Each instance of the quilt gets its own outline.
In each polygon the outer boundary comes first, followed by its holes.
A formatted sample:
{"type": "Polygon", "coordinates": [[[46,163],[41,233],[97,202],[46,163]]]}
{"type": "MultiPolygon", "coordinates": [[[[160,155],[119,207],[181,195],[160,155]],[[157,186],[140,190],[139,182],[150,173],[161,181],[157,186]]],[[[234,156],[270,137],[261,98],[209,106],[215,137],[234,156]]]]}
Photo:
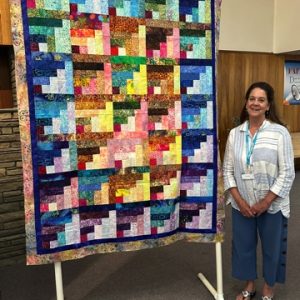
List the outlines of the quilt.
{"type": "Polygon", "coordinates": [[[134,250],[166,245],[181,239],[200,242],[223,241],[224,212],[218,164],[216,95],[216,62],[220,1],[205,0],[10,0],[13,41],[15,52],[18,106],[23,163],[27,260],[27,264],[41,264],[78,258],[97,253],[134,250]]]}

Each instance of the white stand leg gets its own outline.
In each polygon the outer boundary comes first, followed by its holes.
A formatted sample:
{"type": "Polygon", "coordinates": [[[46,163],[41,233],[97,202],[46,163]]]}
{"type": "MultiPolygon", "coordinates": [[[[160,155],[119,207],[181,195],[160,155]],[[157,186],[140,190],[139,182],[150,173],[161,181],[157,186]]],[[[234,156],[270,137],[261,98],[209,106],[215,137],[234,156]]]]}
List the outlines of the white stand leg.
{"type": "Polygon", "coordinates": [[[55,262],[54,264],[55,272],[55,276],[56,290],[57,300],[64,300],[63,285],[62,277],[62,273],[61,262],[55,262]]]}
{"type": "Polygon", "coordinates": [[[199,280],[200,279],[210,292],[216,300],[224,300],[223,287],[223,277],[222,272],[223,274],[222,267],[222,257],[221,242],[216,242],[216,263],[217,283],[217,292],[215,289],[201,272],[198,275],[199,280]]]}

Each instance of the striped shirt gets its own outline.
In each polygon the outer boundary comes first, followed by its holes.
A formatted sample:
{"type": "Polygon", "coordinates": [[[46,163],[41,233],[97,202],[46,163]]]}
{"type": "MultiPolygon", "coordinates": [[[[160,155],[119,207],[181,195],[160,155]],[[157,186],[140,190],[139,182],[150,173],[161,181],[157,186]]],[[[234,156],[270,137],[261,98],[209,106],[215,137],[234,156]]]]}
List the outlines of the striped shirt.
{"type": "MultiPolygon", "coordinates": [[[[232,187],[237,187],[242,198],[248,202],[251,206],[263,199],[270,190],[278,196],[272,203],[267,212],[274,214],[281,210],[284,216],[288,218],[290,214],[290,206],[289,193],[295,176],[293,148],[290,135],[287,129],[283,126],[269,121],[265,121],[257,133],[257,139],[251,157],[251,169],[255,179],[246,180],[242,179],[242,174],[246,173],[247,167],[247,158],[246,139],[248,124],[248,120],[239,126],[231,130],[227,142],[224,159],[223,170],[225,192],[232,187]]],[[[233,208],[239,209],[236,203],[230,193],[226,193],[233,208]]],[[[249,144],[251,144],[253,138],[250,136],[249,144]]]]}

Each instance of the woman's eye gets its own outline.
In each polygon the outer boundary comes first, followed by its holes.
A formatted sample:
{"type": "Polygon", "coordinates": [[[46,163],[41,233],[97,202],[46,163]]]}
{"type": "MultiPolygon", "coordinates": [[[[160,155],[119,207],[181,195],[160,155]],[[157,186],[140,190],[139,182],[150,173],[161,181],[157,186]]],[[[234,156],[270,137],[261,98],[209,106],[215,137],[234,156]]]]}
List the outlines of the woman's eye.
{"type": "Polygon", "coordinates": [[[266,99],[262,97],[257,97],[259,98],[255,97],[249,97],[249,99],[247,100],[251,101],[255,101],[256,100],[260,102],[261,103],[265,102],[266,100],[266,99]]]}

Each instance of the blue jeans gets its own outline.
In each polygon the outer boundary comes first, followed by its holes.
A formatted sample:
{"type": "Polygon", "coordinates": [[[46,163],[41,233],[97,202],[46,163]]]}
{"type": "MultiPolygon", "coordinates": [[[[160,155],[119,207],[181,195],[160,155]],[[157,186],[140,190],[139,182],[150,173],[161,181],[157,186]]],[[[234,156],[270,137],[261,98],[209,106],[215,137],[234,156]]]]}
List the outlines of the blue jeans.
{"type": "Polygon", "coordinates": [[[232,207],[232,276],[240,280],[255,280],[257,277],[257,260],[256,253],[258,238],[258,233],[261,241],[263,260],[263,276],[266,282],[269,286],[273,286],[276,282],[285,283],[286,263],[287,239],[287,218],[284,217],[281,212],[274,214],[264,213],[256,218],[249,218],[245,217],[237,210],[232,207]]]}

